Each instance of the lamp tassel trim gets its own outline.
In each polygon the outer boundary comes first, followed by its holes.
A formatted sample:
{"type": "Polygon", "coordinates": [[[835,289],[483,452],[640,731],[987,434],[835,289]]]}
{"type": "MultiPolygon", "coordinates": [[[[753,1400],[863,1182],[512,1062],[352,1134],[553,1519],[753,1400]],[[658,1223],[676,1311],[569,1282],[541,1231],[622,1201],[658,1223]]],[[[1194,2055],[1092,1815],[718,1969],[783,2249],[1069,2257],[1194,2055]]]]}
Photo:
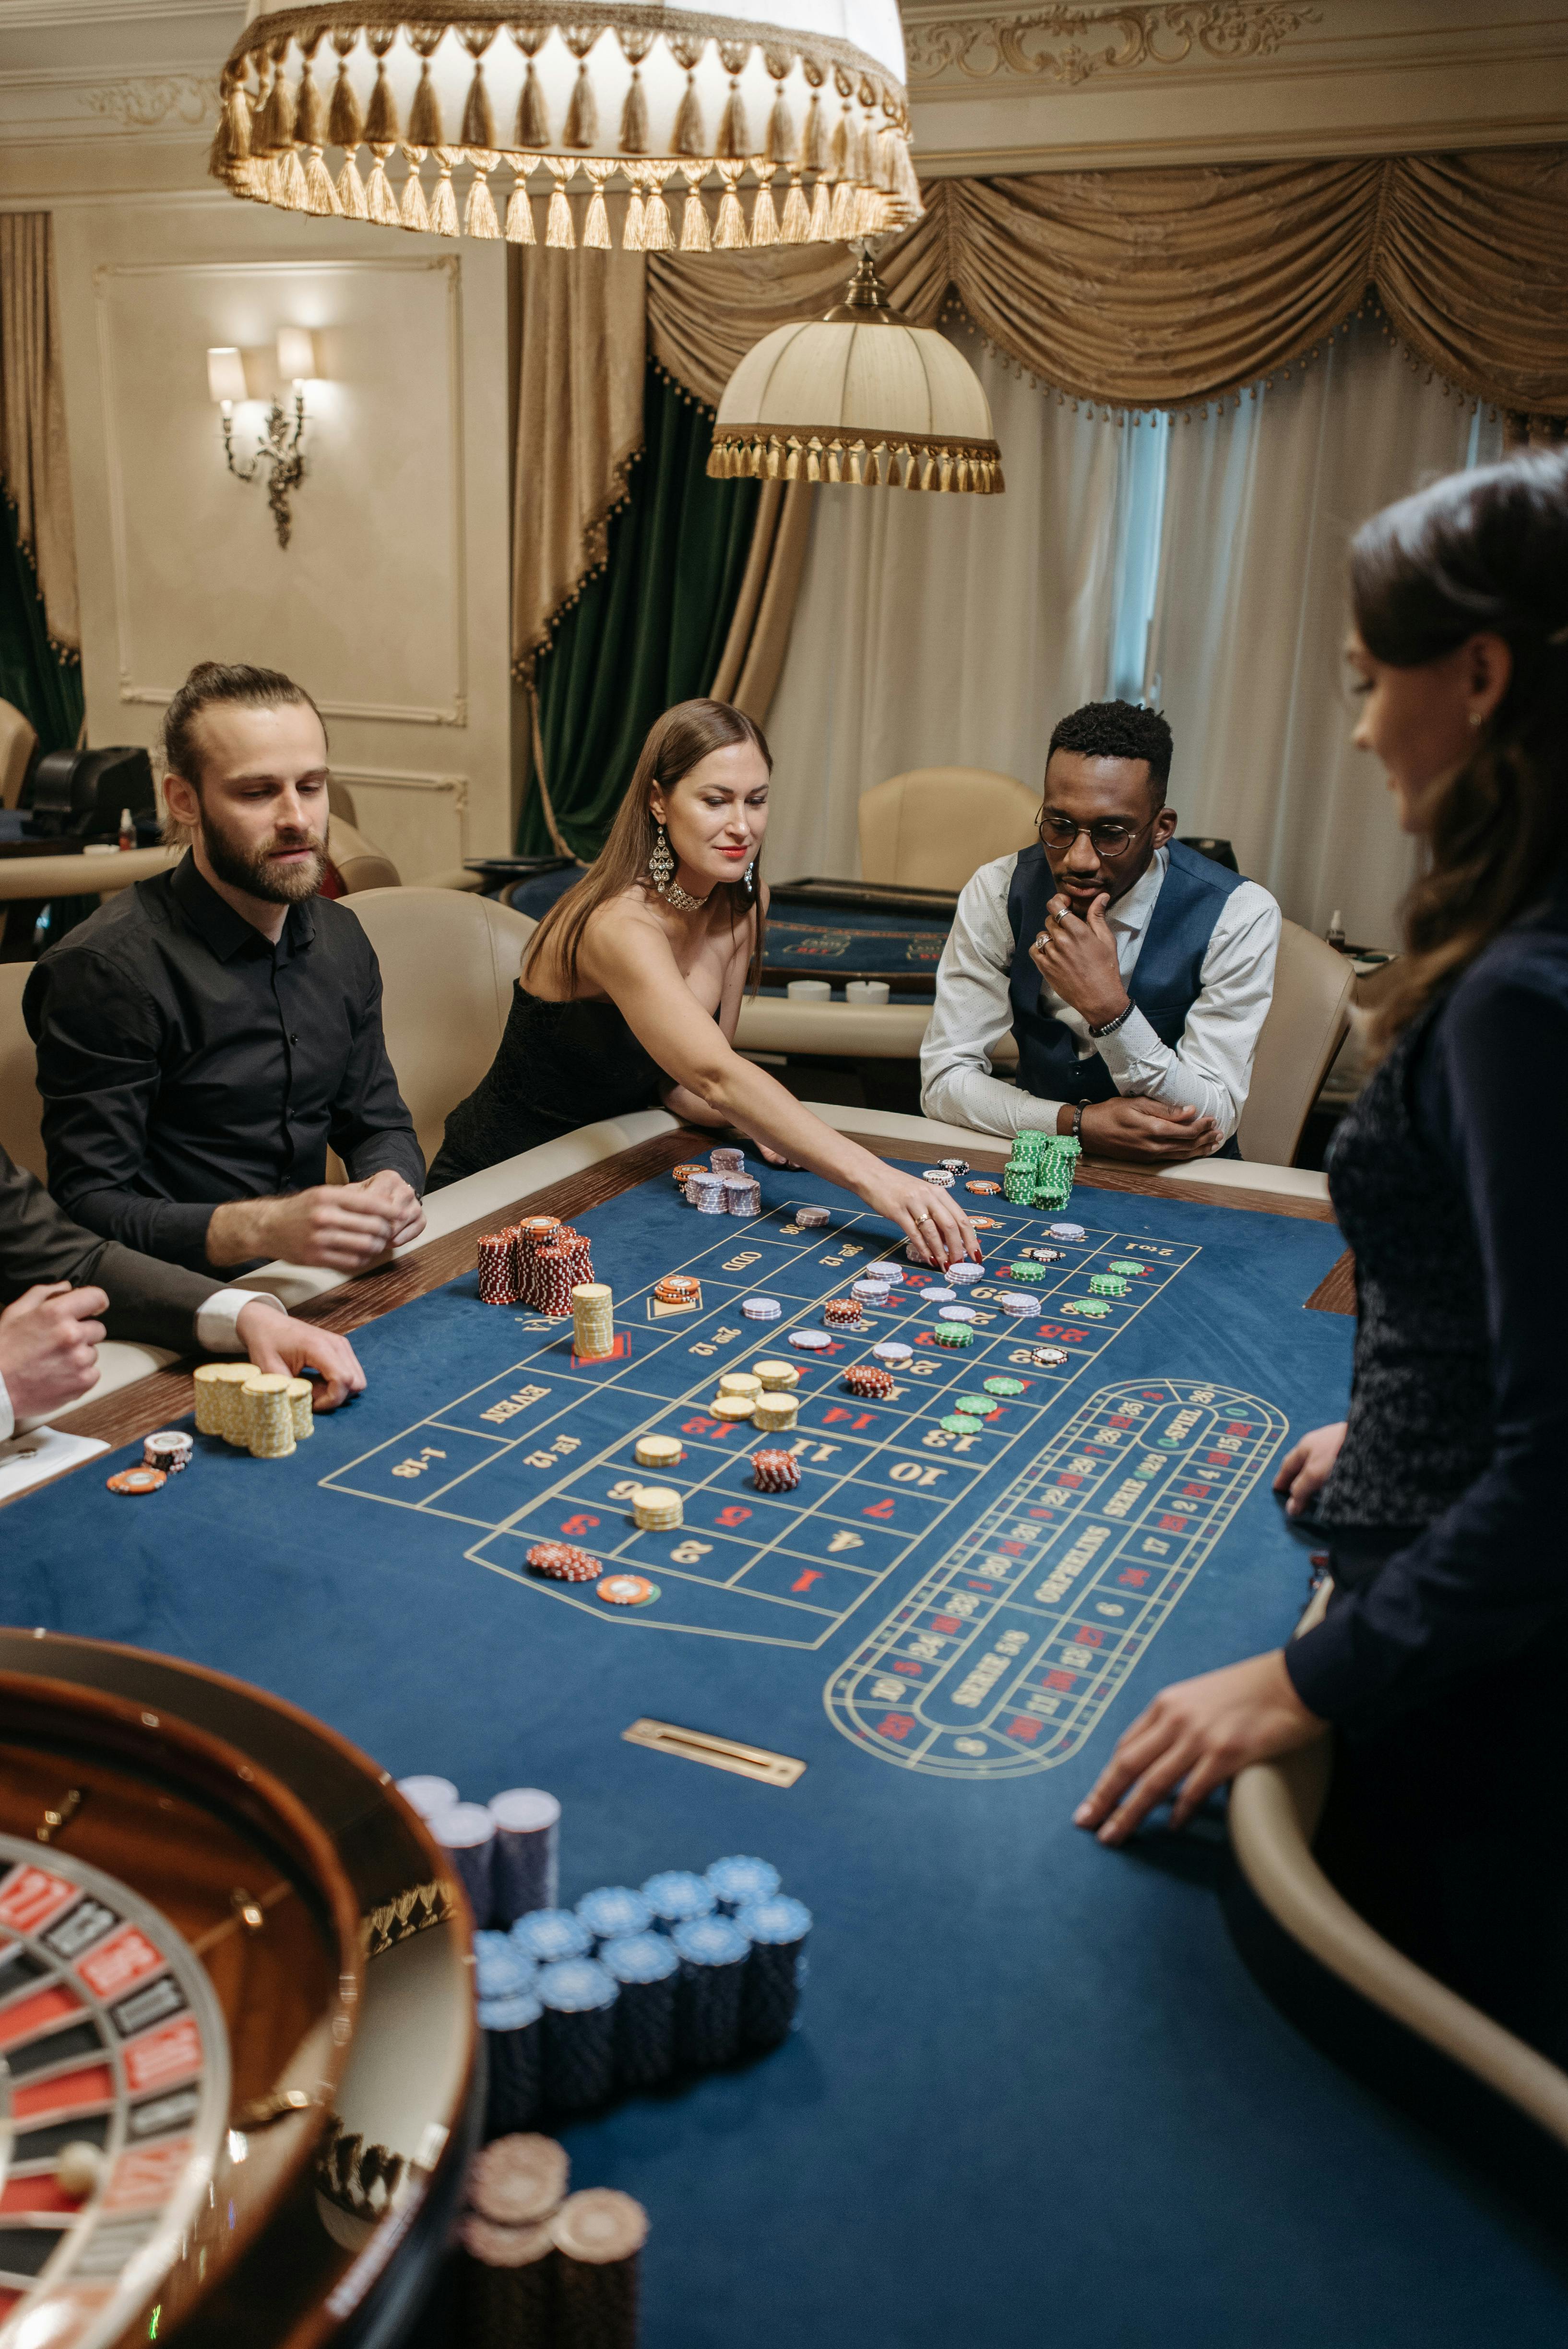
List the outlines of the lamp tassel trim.
{"type": "Polygon", "coordinates": [[[503,161],[525,178],[543,155],[554,157],[547,242],[575,244],[587,230],[570,212],[573,175],[585,172],[595,250],[602,228],[625,250],[733,251],[892,233],[923,211],[910,150],[908,96],[885,65],[829,31],[759,26],[747,20],[659,8],[625,22],[636,0],[574,0],[571,21],[519,21],[501,0],[465,0],[461,14],[435,19],[383,15],[383,0],[333,0],[327,11],[263,3],[223,65],[209,171],[237,196],[315,217],[341,215],[412,233],[529,241],[515,187],[502,224],[490,174],[503,161]],[[665,243],[667,183],[678,172],[686,181],[682,217],[665,243]],[[419,186],[388,181],[388,162],[401,147],[419,186]],[[615,181],[628,191],[624,218],[604,202],[615,181]],[[440,173],[433,188],[419,166],[435,156],[440,173]],[[712,173],[719,183],[713,207],[702,192],[712,173]],[[333,69],[314,70],[318,48],[333,69]]]}
{"type": "Polygon", "coordinates": [[[613,243],[604,191],[615,167],[611,163],[596,161],[585,165],[593,188],[582,240],[584,250],[612,250],[613,243]]]}
{"type": "MultiPolygon", "coordinates": [[[[505,240],[512,243],[533,246],[537,242],[531,204],[527,187],[528,170],[519,167],[508,204],[504,228],[505,240]]],[[[531,167],[534,159],[524,157],[521,163],[531,167]]]]}
{"type": "Polygon", "coordinates": [[[555,160],[550,165],[555,175],[548,210],[545,243],[548,248],[575,250],[576,241],[570,203],[566,191],[571,168],[555,160]]]}
{"type": "Polygon", "coordinates": [[[710,478],[824,481],[837,484],[901,486],[914,490],[1000,495],[1006,487],[996,444],[905,434],[877,438],[829,427],[772,428],[762,426],[717,429],[706,469],[710,478]]]}

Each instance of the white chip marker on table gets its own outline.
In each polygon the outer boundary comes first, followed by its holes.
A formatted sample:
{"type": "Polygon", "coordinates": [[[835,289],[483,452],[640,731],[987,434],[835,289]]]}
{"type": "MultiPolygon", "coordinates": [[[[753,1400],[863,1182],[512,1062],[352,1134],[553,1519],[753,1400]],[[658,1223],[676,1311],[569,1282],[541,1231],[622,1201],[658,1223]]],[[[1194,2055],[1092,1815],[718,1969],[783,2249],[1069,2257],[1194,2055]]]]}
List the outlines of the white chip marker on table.
{"type": "Polygon", "coordinates": [[[780,1300],[767,1296],[757,1296],[741,1299],[740,1309],[744,1316],[754,1320],[769,1320],[780,1318],[782,1309],[780,1300]]]}
{"type": "Polygon", "coordinates": [[[887,1295],[890,1285],[884,1278],[867,1277],[851,1283],[851,1293],[857,1297],[873,1301],[877,1301],[887,1295]]]}
{"type": "Polygon", "coordinates": [[[984,1277],[984,1266],[968,1260],[951,1264],[947,1268],[948,1282],[963,1285],[967,1285],[984,1277]]]}
{"type": "Polygon", "coordinates": [[[977,1318],[975,1309],[964,1305],[944,1305],[938,1311],[938,1319],[945,1322],[965,1324],[974,1322],[977,1318]]]}
{"type": "Polygon", "coordinates": [[[1011,1318],[1019,1319],[1040,1315],[1042,1309],[1039,1299],[1022,1292],[1003,1292],[999,1299],[1004,1314],[1011,1318]]]}
{"type": "Polygon", "coordinates": [[[835,1341],[831,1334],[826,1330],[811,1330],[790,1331],[788,1342],[801,1350],[815,1351],[832,1345],[835,1341]]]}
{"type": "Polygon", "coordinates": [[[913,1350],[911,1345],[898,1340],[887,1340],[875,1343],[872,1350],[874,1356],[884,1363],[903,1362],[913,1359],[913,1350]]]}
{"type": "Polygon", "coordinates": [[[895,1262],[890,1261],[879,1264],[875,1277],[890,1286],[897,1286],[905,1280],[906,1275],[903,1267],[895,1262]]]}
{"type": "Polygon", "coordinates": [[[923,1305],[942,1305],[955,1302],[956,1293],[951,1287],[934,1285],[923,1290],[920,1302],[923,1305]]]}

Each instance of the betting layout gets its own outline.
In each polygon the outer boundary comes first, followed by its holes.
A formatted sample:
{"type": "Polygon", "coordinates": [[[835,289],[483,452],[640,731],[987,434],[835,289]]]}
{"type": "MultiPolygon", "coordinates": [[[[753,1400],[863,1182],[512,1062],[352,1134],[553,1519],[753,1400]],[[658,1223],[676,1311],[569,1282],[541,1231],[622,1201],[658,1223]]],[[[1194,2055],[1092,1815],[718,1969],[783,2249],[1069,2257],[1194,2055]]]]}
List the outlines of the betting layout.
{"type": "Polygon", "coordinates": [[[229,2108],[229,2042],[209,1979],[178,1932],[150,1904],[100,1870],[39,1846],[0,1836],[0,2081],[5,2082],[7,2158],[0,2167],[0,2326],[24,2343],[31,2323],[48,2349],[93,2349],[116,2338],[170,2261],[204,2201],[229,2108]]]}
{"type": "MultiPolygon", "coordinates": [[[[467,1559],[601,1621],[819,1651],[918,1547],[983,1522],[995,1496],[1037,1453],[1046,1417],[1122,1331],[1200,1253],[1192,1244],[1091,1227],[1026,1259],[1020,1251],[1046,1240],[1045,1219],[1009,1208],[985,1233],[989,1277],[965,1288],[969,1345],[944,1345],[940,1275],[908,1263],[867,1214],[844,1212],[823,1232],[797,1222],[797,1201],[745,1221],[682,1218],[683,1230],[706,1242],[673,1270],[697,1287],[697,1298],[674,1315],[656,1295],[672,1274],[622,1299],[624,1350],[603,1362],[579,1361],[558,1321],[520,1314],[523,1350],[508,1369],[323,1478],[325,1490],[397,1507],[456,1531],[467,1559]],[[799,1367],[795,1428],[766,1441],[799,1466],[793,1490],[760,1491],[752,1467],[757,1429],[710,1410],[720,1376],[783,1352],[799,1367]],[[615,1578],[635,1575],[655,1588],[655,1601],[631,1609],[605,1605],[592,1584],[542,1580],[526,1564],[531,1547],[579,1544],[615,1578]],[[675,1440],[681,1456],[658,1472],[683,1504],[678,1528],[637,1524],[633,1504],[647,1480],[634,1450],[652,1432],[675,1440]],[[905,1276],[851,1327],[820,1327],[829,1300],[849,1296],[877,1262],[897,1263],[905,1276]],[[850,1392],[844,1376],[892,1342],[910,1350],[878,1396],[850,1392]],[[999,1303],[1015,1260],[1026,1269],[1038,1315],[1011,1319],[999,1303]],[[779,1299],[781,1315],[760,1329],[740,1309],[758,1291],[779,1299]],[[791,1340],[815,1330],[814,1350],[791,1351],[791,1340]]],[[[615,1219],[638,1216],[636,1193],[596,1213],[601,1270],[614,1270],[615,1219]]]]}
{"type": "Polygon", "coordinates": [[[1227,1386],[1169,1379],[1101,1388],[896,1607],[829,1682],[824,1700],[834,1724],[873,1754],[900,1766],[949,1777],[1018,1776],[1064,1762],[1081,1746],[1276,1453],[1288,1423],[1272,1405],[1227,1386]]]}

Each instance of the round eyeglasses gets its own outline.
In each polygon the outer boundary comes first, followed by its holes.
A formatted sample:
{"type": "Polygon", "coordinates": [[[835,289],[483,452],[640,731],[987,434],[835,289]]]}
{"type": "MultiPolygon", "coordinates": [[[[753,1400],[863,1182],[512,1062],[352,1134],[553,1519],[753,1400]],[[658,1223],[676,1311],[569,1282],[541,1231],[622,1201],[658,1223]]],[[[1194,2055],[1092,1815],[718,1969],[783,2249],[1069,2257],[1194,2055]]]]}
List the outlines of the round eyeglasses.
{"type": "Polygon", "coordinates": [[[1047,848],[1063,853],[1070,852],[1080,834],[1088,834],[1098,856],[1111,860],[1124,854],[1132,843],[1151,827],[1149,823],[1134,828],[1115,820],[1104,820],[1081,825],[1068,816],[1045,813],[1039,821],[1039,837],[1047,848]]]}

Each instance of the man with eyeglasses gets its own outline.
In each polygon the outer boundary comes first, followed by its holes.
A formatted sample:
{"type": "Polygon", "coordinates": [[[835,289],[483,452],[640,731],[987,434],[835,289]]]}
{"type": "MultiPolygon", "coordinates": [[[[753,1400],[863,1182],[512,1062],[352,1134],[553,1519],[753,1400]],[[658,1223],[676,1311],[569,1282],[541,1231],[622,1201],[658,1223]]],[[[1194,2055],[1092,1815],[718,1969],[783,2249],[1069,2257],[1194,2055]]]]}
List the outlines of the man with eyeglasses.
{"type": "Polygon", "coordinates": [[[1148,1164],[1240,1154],[1234,1137],[1248,1092],[1256,1042],[1271,1001],[1281,914],[1268,893],[1172,839],[1178,816],[1165,802],[1173,739],[1162,715],[1125,702],[1089,703],[1058,722],[1049,741],[1038,844],[984,864],[964,889],[938,971],[935,1005],[922,1053],[923,1110],[931,1118],[1006,1135],[1028,1127],[1077,1136],[1093,1155],[1148,1164]],[[1009,1030],[1018,1045],[1016,1085],[992,1074],[994,1052],[1009,1030]]]}

